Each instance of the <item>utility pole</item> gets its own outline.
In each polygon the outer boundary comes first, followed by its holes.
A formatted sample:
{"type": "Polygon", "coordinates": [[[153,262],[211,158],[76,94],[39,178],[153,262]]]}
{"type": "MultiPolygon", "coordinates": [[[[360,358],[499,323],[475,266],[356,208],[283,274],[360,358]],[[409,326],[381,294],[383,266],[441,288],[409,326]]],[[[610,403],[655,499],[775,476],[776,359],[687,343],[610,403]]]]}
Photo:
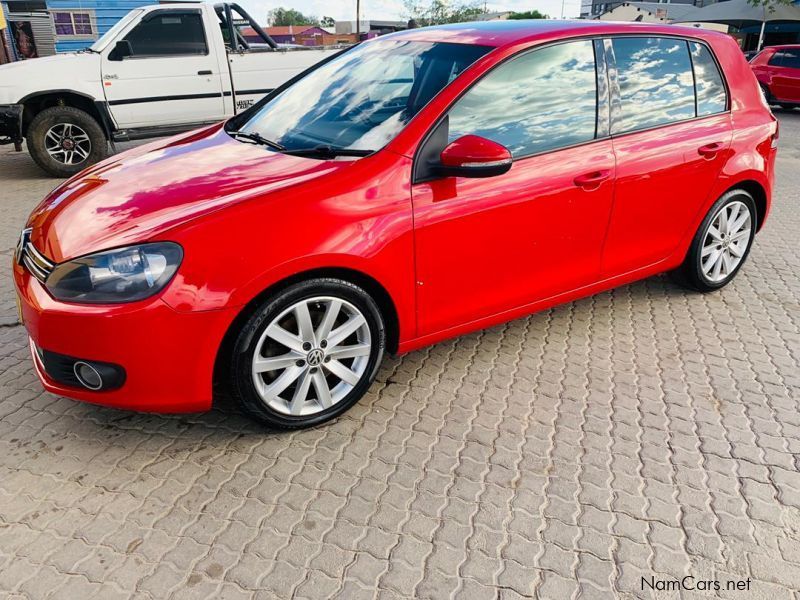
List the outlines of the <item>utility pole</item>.
{"type": "Polygon", "coordinates": [[[356,43],[360,42],[360,0],[356,0],[356,43]]]}

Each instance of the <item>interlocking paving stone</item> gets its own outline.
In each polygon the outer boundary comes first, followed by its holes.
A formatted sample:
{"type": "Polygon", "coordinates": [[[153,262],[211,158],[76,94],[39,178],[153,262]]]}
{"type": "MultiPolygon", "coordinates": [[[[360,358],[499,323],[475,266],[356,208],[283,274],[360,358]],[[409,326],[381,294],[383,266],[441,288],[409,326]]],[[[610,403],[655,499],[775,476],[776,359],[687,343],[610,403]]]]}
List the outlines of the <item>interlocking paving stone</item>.
{"type": "MultiPolygon", "coordinates": [[[[308,432],[268,432],[225,407],[203,415],[164,416],[127,413],[73,402],[44,393],[32,372],[24,330],[17,325],[9,268],[0,269],[0,596],[14,598],[411,598],[673,598],[677,593],[642,591],[641,578],[753,579],[749,592],[718,592],[724,598],[793,598],[800,587],[800,255],[800,111],[781,113],[781,148],[773,213],[737,280],[720,293],[703,295],[684,292],[662,275],[388,361],[365,399],[337,422],[308,432]]],[[[43,177],[27,156],[3,146],[0,150],[0,257],[7,265],[25,216],[57,181],[43,177]]],[[[685,592],[683,598],[709,598],[708,592],[685,592]]]]}

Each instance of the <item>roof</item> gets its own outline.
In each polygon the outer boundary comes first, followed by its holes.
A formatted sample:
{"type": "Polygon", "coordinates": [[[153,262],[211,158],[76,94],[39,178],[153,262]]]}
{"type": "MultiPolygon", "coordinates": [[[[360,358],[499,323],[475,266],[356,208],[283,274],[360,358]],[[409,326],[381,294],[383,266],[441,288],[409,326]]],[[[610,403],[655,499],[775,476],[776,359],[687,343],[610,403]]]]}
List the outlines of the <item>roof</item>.
{"type": "Polygon", "coordinates": [[[800,6],[777,3],[770,9],[760,6],[754,6],[746,0],[729,0],[724,2],[720,2],[696,9],[689,18],[683,17],[675,20],[681,21],[712,22],[726,24],[739,25],[745,22],[800,21],[800,6]]]}
{"type": "Polygon", "coordinates": [[[614,10],[622,6],[630,6],[642,10],[647,11],[655,16],[661,11],[665,11],[667,20],[675,20],[680,19],[688,21],[700,9],[691,4],[648,2],[642,2],[634,1],[616,5],[611,9],[602,14],[614,13],[614,10]]]}
{"type": "Polygon", "coordinates": [[[497,47],[562,37],[575,37],[589,35],[606,35],[630,33],[634,32],[667,35],[684,34],[691,37],[709,37],[713,32],[696,28],[662,24],[644,23],[628,23],[594,20],[560,20],[539,19],[535,20],[507,20],[483,21],[443,25],[400,31],[377,39],[384,39],[463,43],[497,47]]]}

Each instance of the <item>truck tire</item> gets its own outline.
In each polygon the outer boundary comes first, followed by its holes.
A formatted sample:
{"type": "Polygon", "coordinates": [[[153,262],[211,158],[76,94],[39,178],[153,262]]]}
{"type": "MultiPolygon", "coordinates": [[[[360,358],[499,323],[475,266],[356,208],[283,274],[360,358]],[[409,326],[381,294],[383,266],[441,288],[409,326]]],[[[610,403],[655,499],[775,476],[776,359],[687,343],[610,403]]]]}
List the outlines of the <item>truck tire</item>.
{"type": "Polygon", "coordinates": [[[43,110],[34,117],[27,130],[26,140],[31,157],[44,171],[55,177],[68,177],[97,162],[107,155],[107,140],[101,127],[93,117],[84,111],[70,106],[57,106],[43,110]]]}

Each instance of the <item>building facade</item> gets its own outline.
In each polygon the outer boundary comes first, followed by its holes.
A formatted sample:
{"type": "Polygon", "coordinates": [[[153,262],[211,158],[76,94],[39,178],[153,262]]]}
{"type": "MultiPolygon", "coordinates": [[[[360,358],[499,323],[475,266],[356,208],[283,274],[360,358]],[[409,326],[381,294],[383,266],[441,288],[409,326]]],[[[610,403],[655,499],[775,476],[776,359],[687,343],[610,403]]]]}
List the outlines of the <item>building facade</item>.
{"type": "MultiPolygon", "coordinates": [[[[625,3],[620,0],[582,0],[581,4],[580,17],[589,19],[599,17],[600,15],[611,11],[625,3]]],[[[703,6],[714,2],[717,0],[671,0],[668,2],[654,2],[651,4],[664,4],[664,14],[666,14],[667,5],[672,4],[696,6],[703,6]]]]}
{"type": "Polygon", "coordinates": [[[8,24],[5,32],[12,59],[19,60],[78,50],[91,45],[118,21],[134,8],[157,3],[157,0],[2,0],[1,5],[8,24]]]}

